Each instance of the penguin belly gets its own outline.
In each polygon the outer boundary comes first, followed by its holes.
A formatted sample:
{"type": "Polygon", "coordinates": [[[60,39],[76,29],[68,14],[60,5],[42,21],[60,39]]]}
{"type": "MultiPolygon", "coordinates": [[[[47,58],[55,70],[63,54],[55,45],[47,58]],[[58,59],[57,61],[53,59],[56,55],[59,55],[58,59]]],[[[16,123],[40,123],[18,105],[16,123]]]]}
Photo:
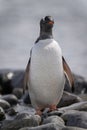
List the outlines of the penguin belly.
{"type": "Polygon", "coordinates": [[[30,67],[29,80],[29,92],[31,100],[32,105],[37,109],[40,107],[43,108],[47,107],[53,104],[57,105],[57,104],[60,100],[63,92],[64,84],[64,75],[62,61],[62,53],[60,48],[58,44],[55,40],[51,39],[47,39],[45,40],[41,40],[36,44],[33,46],[32,51],[30,67]]]}

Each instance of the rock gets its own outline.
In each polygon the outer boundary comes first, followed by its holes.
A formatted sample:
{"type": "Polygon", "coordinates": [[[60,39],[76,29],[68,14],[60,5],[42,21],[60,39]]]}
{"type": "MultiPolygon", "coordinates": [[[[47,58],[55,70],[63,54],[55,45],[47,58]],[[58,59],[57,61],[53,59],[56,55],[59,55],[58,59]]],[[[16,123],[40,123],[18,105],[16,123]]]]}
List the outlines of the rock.
{"type": "Polygon", "coordinates": [[[13,76],[13,72],[12,72],[8,70],[4,70],[0,71],[0,79],[1,93],[3,94],[7,94],[12,93],[13,85],[12,87],[11,81],[13,76]]]}
{"type": "Polygon", "coordinates": [[[22,103],[20,104],[16,104],[18,105],[14,106],[15,111],[19,113],[19,114],[26,113],[31,114],[29,115],[34,115],[35,114],[35,110],[32,106],[31,108],[31,105],[28,104],[28,105],[22,103]]]}
{"type": "MultiPolygon", "coordinates": [[[[87,93],[87,82],[84,77],[74,74],[73,73],[74,81],[74,93],[79,94],[83,93],[87,93]]],[[[72,92],[69,84],[68,80],[66,80],[64,90],[68,92],[72,92]]]]}
{"type": "Polygon", "coordinates": [[[21,88],[14,88],[12,92],[19,100],[23,95],[23,89],[21,88]]]}
{"type": "Polygon", "coordinates": [[[78,127],[64,127],[66,128],[62,128],[62,130],[86,130],[86,129],[78,127]]]}
{"type": "Polygon", "coordinates": [[[82,100],[80,97],[65,91],[64,90],[63,95],[58,105],[57,104],[58,108],[61,107],[67,106],[72,104],[75,103],[83,101],[82,100]]]}
{"type": "Polygon", "coordinates": [[[7,94],[9,95],[5,95],[1,97],[1,98],[10,103],[10,105],[16,105],[18,102],[18,100],[16,96],[12,94],[7,94]]]}
{"type": "Polygon", "coordinates": [[[87,101],[83,101],[83,102],[76,103],[66,107],[62,107],[58,109],[60,113],[63,113],[63,111],[70,110],[76,110],[83,111],[87,111],[87,101]]]}
{"type": "Polygon", "coordinates": [[[6,124],[6,125],[3,124],[1,128],[1,130],[13,130],[11,129],[16,130],[17,130],[24,127],[33,127],[38,126],[40,121],[40,117],[36,115],[33,115],[31,116],[32,115],[28,115],[24,118],[25,117],[21,117],[24,115],[20,116],[17,118],[16,118],[13,120],[7,123],[6,124]]]}
{"type": "Polygon", "coordinates": [[[87,101],[87,94],[86,93],[84,94],[80,94],[78,95],[81,99],[82,98],[83,101],[87,101]]]}
{"type": "Polygon", "coordinates": [[[20,130],[62,130],[62,126],[57,125],[59,124],[53,123],[49,123],[47,124],[42,125],[35,127],[27,127],[19,129],[20,130]]]}
{"type": "Polygon", "coordinates": [[[23,82],[24,74],[24,70],[15,70],[14,73],[14,75],[11,81],[12,86],[15,88],[23,88],[23,82]]]}
{"type": "Polygon", "coordinates": [[[0,120],[1,122],[4,118],[5,120],[5,113],[2,107],[0,107],[0,120]]]}
{"type": "Polygon", "coordinates": [[[27,104],[31,104],[30,95],[29,97],[29,92],[26,92],[23,97],[23,102],[27,104]]]}
{"type": "Polygon", "coordinates": [[[74,80],[75,84],[74,82],[75,92],[76,94],[80,94],[87,93],[87,82],[84,77],[74,74],[74,80]]]}
{"type": "Polygon", "coordinates": [[[62,120],[63,119],[57,116],[51,116],[47,117],[47,118],[43,120],[42,124],[54,123],[59,125],[60,126],[64,126],[64,121],[62,120]]]}
{"type": "Polygon", "coordinates": [[[65,122],[66,126],[72,126],[84,128],[87,128],[87,112],[82,112],[84,111],[79,112],[81,111],[71,110],[66,111],[62,116],[61,116],[65,122]]]}
{"type": "Polygon", "coordinates": [[[2,99],[0,99],[0,107],[2,107],[4,109],[8,109],[10,106],[10,104],[6,101],[2,99]]]}
{"type": "Polygon", "coordinates": [[[13,116],[17,114],[18,112],[13,108],[9,108],[11,109],[8,109],[7,113],[9,116],[13,116]]]}

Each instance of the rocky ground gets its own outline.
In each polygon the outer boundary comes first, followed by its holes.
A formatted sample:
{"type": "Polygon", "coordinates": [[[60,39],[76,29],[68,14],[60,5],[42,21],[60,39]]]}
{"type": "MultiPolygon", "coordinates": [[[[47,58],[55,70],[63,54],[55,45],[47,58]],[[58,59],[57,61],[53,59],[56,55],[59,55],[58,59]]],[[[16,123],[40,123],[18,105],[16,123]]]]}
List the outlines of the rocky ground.
{"type": "Polygon", "coordinates": [[[64,92],[61,100],[57,107],[58,107],[58,110],[50,112],[46,114],[43,114],[49,109],[45,109],[43,113],[42,117],[35,115],[35,111],[31,104],[27,90],[26,92],[23,96],[23,91],[22,87],[24,71],[20,70],[21,71],[15,70],[17,71],[11,70],[0,70],[0,130],[86,130],[87,128],[87,81],[82,77],[75,74],[74,75],[74,82],[75,80],[74,87],[74,92],[72,93],[70,88],[68,82],[66,81],[64,92]]]}

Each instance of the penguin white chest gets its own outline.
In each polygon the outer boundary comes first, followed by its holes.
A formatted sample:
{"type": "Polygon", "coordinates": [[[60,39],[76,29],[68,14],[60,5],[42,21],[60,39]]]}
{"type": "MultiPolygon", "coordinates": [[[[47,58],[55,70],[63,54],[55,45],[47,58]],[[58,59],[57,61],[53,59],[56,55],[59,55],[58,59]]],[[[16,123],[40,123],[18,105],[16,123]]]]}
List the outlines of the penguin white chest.
{"type": "Polygon", "coordinates": [[[32,50],[31,61],[30,67],[29,80],[29,90],[31,101],[33,105],[33,106],[37,108],[38,106],[42,105],[46,106],[52,104],[57,104],[60,99],[62,95],[64,84],[64,75],[62,63],[62,55],[61,50],[58,44],[55,40],[51,39],[47,39],[45,40],[41,40],[36,44],[34,46],[32,50]]]}

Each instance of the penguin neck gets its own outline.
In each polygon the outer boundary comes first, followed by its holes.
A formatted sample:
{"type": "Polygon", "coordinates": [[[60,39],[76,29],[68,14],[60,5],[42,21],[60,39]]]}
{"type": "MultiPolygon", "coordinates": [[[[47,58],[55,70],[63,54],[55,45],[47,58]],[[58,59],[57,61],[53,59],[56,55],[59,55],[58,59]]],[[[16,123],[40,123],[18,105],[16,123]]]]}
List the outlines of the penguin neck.
{"type": "Polygon", "coordinates": [[[40,34],[36,41],[35,40],[35,44],[39,42],[39,40],[40,40],[53,39],[52,29],[51,29],[47,31],[40,29],[40,34]]]}
{"type": "Polygon", "coordinates": [[[40,30],[40,39],[42,40],[49,39],[53,39],[52,29],[48,30],[47,31],[45,30],[40,30]]]}

